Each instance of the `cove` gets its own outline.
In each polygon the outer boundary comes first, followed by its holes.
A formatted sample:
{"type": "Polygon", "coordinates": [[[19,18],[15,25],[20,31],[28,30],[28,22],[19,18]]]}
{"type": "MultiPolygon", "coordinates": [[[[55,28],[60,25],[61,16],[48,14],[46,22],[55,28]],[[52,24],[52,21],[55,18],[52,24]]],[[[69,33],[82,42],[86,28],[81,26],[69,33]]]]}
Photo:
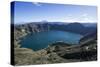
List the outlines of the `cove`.
{"type": "Polygon", "coordinates": [[[82,37],[82,35],[74,33],[63,31],[59,31],[53,30],[55,31],[51,31],[41,32],[28,34],[28,35],[22,38],[21,43],[21,47],[30,48],[34,50],[37,50],[42,49],[48,47],[48,45],[52,45],[51,44],[59,41],[63,41],[65,43],[72,44],[70,45],[75,45],[79,43],[79,41],[82,37]]]}

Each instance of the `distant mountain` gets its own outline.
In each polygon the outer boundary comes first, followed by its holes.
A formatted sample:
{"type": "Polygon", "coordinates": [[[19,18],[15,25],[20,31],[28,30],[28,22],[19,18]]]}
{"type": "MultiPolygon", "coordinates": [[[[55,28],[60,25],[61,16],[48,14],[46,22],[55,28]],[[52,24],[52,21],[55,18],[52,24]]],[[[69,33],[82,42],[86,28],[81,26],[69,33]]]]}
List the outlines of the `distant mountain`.
{"type": "MultiPolygon", "coordinates": [[[[66,26],[66,30],[69,31],[76,33],[79,33],[84,35],[88,33],[90,33],[96,30],[96,27],[92,26],[89,26],[85,27],[84,24],[85,23],[71,23],[66,26]]],[[[91,23],[89,24],[91,25],[91,23]]]]}
{"type": "Polygon", "coordinates": [[[67,31],[80,34],[84,35],[88,33],[90,33],[96,30],[97,30],[96,27],[97,26],[91,23],[87,23],[89,24],[87,26],[86,23],[82,23],[74,22],[76,23],[63,24],[62,25],[54,24],[50,25],[50,30],[60,30],[67,31]]]}
{"type": "Polygon", "coordinates": [[[54,30],[58,30],[67,31],[80,34],[83,35],[88,34],[86,33],[91,33],[97,30],[97,26],[96,23],[77,23],[79,22],[70,23],[56,22],[43,22],[45,23],[38,22],[34,23],[36,22],[32,23],[30,23],[18,25],[15,25],[16,29],[24,29],[28,32],[29,31],[30,32],[34,32],[45,31],[54,30]]]}
{"type": "Polygon", "coordinates": [[[85,27],[80,23],[71,23],[66,26],[66,30],[71,32],[83,34],[85,30],[85,27]]]}
{"type": "Polygon", "coordinates": [[[93,23],[84,23],[82,24],[86,27],[97,27],[97,23],[95,22],[93,23]]]}

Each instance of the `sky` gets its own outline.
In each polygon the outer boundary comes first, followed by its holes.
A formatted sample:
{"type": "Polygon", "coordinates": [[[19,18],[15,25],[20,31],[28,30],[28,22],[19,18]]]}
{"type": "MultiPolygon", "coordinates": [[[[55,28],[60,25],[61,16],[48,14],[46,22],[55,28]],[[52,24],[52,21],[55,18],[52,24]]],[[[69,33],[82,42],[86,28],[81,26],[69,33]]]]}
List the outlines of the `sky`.
{"type": "Polygon", "coordinates": [[[65,4],[57,4],[47,3],[31,2],[22,2],[17,1],[13,2],[14,4],[14,12],[12,12],[12,14],[15,15],[11,17],[14,18],[14,23],[17,24],[32,22],[39,22],[43,21],[54,22],[67,22],[65,23],[72,22],[81,22],[79,23],[84,22],[82,23],[87,22],[91,22],[89,23],[97,22],[97,7],[95,6],[77,5],[65,4]]]}

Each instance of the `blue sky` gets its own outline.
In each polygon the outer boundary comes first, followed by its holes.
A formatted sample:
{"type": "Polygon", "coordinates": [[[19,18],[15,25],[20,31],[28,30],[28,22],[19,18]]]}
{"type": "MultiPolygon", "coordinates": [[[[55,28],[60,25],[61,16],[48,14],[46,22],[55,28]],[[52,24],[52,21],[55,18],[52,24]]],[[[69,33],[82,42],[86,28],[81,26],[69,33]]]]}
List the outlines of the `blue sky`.
{"type": "Polygon", "coordinates": [[[36,22],[45,21],[43,20],[50,22],[97,22],[97,7],[95,6],[76,5],[72,5],[66,4],[67,5],[63,4],[55,4],[45,3],[29,2],[20,2],[16,1],[14,7],[15,5],[14,16],[14,23],[16,24],[25,23],[32,22],[36,22]]]}

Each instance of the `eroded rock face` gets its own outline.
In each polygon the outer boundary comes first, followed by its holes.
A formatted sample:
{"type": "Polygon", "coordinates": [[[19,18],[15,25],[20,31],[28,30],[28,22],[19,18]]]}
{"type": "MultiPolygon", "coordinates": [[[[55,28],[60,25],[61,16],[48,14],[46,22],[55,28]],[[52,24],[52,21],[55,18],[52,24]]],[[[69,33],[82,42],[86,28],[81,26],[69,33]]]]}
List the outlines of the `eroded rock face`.
{"type": "MultiPolygon", "coordinates": [[[[11,33],[14,33],[14,39],[15,45],[14,43],[15,47],[20,47],[16,45],[20,43],[18,42],[22,39],[21,38],[31,33],[36,33],[44,31],[48,31],[49,29],[48,25],[46,24],[39,24],[29,23],[29,24],[15,25],[14,27],[14,31],[11,33]]],[[[13,26],[13,25],[12,24],[12,26],[13,26]]]]}

